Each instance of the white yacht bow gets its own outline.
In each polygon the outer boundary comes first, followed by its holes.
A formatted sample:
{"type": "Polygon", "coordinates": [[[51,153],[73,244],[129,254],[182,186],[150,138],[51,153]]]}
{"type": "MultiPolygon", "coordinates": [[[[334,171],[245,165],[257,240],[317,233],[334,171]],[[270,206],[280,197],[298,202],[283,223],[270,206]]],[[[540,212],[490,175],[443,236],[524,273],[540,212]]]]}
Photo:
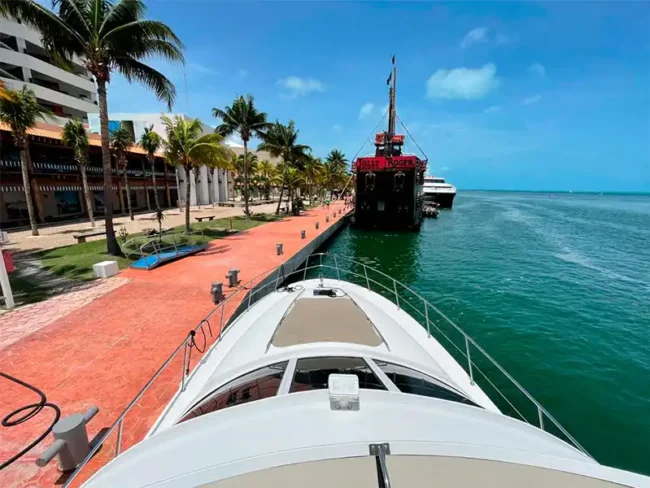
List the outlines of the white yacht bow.
{"type": "MultiPolygon", "coordinates": [[[[179,389],[144,439],[109,462],[83,485],[89,488],[126,487],[312,487],[350,486],[361,487],[401,487],[425,485],[467,487],[564,486],[569,487],[650,486],[650,478],[599,465],[523,387],[452,321],[408,287],[363,264],[347,260],[345,268],[338,266],[342,258],[314,255],[293,275],[294,283],[278,287],[287,277],[281,268],[259,279],[255,287],[243,286],[241,293],[248,293],[235,315],[189,375],[183,373],[179,389]],[[534,418],[515,419],[502,413],[496,405],[511,403],[478,366],[488,366],[526,398],[534,418]]],[[[179,346],[166,365],[183,353],[183,371],[187,371],[193,348],[202,351],[232,295],[179,346]]],[[[105,438],[118,428],[120,439],[127,408],[105,438]]]]}

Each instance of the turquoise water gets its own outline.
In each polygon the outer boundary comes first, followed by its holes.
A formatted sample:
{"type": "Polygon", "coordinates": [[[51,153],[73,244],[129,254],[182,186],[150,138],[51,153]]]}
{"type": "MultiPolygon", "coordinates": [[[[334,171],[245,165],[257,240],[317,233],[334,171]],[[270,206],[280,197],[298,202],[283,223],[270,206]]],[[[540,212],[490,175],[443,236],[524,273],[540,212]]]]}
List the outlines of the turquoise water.
{"type": "MultiPolygon", "coordinates": [[[[650,196],[557,195],[491,192],[460,192],[452,211],[442,211],[438,220],[426,220],[420,233],[379,233],[346,229],[330,244],[328,251],[373,265],[412,287],[453,319],[528,390],[599,462],[650,475],[650,196]]],[[[488,375],[501,391],[515,393],[505,378],[488,367],[488,375]]],[[[514,404],[528,418],[536,418],[525,397],[515,395],[514,404]]]]}

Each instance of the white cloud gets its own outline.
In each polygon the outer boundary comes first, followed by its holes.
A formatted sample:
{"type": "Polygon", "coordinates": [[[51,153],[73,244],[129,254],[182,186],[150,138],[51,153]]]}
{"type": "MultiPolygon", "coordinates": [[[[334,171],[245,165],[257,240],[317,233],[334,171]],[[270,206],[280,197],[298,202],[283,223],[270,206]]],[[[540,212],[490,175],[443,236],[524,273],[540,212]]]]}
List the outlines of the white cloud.
{"type": "Polygon", "coordinates": [[[535,63],[531,65],[530,65],[528,69],[528,72],[533,75],[535,75],[541,77],[545,77],[546,75],[546,70],[545,66],[539,63],[535,63]]]}
{"type": "Polygon", "coordinates": [[[535,95],[525,99],[522,101],[522,105],[528,105],[533,104],[539,102],[542,98],[542,96],[540,95],[535,95]]]}
{"type": "Polygon", "coordinates": [[[499,111],[503,108],[502,107],[498,105],[494,105],[489,107],[484,110],[484,113],[494,113],[499,111]]]}
{"type": "Polygon", "coordinates": [[[426,81],[427,93],[427,98],[432,99],[459,99],[472,100],[482,98],[490,92],[499,87],[499,80],[496,76],[497,69],[494,64],[489,63],[478,69],[467,68],[443,69],[438,70],[426,81]]]}
{"type": "Polygon", "coordinates": [[[249,72],[247,70],[243,69],[239,69],[237,72],[237,76],[243,78],[248,76],[249,74],[249,72]]]}
{"type": "Polygon", "coordinates": [[[481,43],[486,43],[488,40],[487,35],[488,31],[488,27],[478,27],[469,31],[463,38],[460,43],[460,47],[464,49],[469,47],[474,44],[481,43]]]}
{"type": "Polygon", "coordinates": [[[374,104],[369,102],[364,104],[361,108],[359,112],[359,119],[363,119],[368,116],[372,112],[374,108],[374,104]]]}
{"type": "Polygon", "coordinates": [[[340,132],[342,128],[341,125],[337,124],[335,124],[332,126],[332,130],[336,132],[340,132]]]}
{"type": "Polygon", "coordinates": [[[295,98],[306,95],[313,92],[323,92],[325,89],[325,85],[321,82],[312,78],[302,78],[295,76],[291,76],[279,80],[278,83],[289,91],[284,95],[290,98],[295,98]]]}

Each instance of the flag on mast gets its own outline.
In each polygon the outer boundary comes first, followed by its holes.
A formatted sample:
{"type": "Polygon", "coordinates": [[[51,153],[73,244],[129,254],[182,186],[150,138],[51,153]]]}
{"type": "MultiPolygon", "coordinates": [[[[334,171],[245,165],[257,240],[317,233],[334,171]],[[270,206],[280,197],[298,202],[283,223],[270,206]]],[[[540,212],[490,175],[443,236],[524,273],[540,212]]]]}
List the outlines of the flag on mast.
{"type": "Polygon", "coordinates": [[[395,55],[393,55],[392,58],[392,64],[395,65],[395,55]]]}
{"type": "Polygon", "coordinates": [[[387,80],[387,85],[391,85],[390,84],[392,77],[392,71],[389,75],[389,76],[387,80]]]}

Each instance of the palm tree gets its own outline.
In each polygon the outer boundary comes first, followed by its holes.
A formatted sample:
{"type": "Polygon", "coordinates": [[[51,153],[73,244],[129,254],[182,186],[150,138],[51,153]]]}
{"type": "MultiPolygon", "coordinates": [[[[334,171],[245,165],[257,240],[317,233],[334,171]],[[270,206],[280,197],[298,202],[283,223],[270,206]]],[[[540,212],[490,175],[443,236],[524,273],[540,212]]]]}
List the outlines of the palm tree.
{"type": "Polygon", "coordinates": [[[276,121],[269,129],[265,135],[262,144],[258,145],[258,150],[267,152],[276,157],[281,157],[283,162],[283,177],[280,189],[280,195],[275,214],[279,216],[283,190],[286,183],[286,172],[289,167],[304,159],[311,147],[297,143],[299,132],[295,127],[294,121],[290,121],[286,126],[276,121]]]}
{"type": "Polygon", "coordinates": [[[217,165],[226,165],[228,160],[232,157],[232,152],[225,146],[221,144],[223,137],[216,133],[202,135],[202,125],[199,119],[186,120],[180,116],[169,117],[164,115],[161,120],[165,126],[167,139],[166,148],[167,157],[185,169],[186,192],[185,205],[185,233],[189,235],[191,231],[190,224],[190,175],[194,167],[217,165]]]}
{"type": "Polygon", "coordinates": [[[318,176],[323,170],[323,165],[320,159],[310,156],[304,159],[304,174],[306,182],[308,187],[309,201],[310,205],[312,205],[312,187],[315,183],[318,176]]]}
{"type": "Polygon", "coordinates": [[[344,169],[341,168],[340,164],[338,164],[334,161],[327,161],[323,166],[323,173],[326,191],[329,190],[331,199],[334,188],[337,187],[346,174],[344,169]]]}
{"type": "MultiPolygon", "coordinates": [[[[227,106],[224,110],[213,108],[212,112],[214,117],[221,119],[222,123],[214,131],[224,137],[238,133],[243,141],[244,147],[244,157],[248,159],[248,143],[252,137],[256,137],[263,138],[269,127],[266,113],[258,111],[254,104],[254,99],[252,95],[240,96],[234,100],[231,106],[227,106]]],[[[245,212],[247,219],[250,215],[248,204],[248,174],[246,166],[244,168],[244,194],[245,212]]]]}
{"type": "Polygon", "coordinates": [[[251,191],[255,186],[255,181],[258,175],[258,158],[256,154],[248,154],[248,164],[246,164],[246,156],[242,154],[233,159],[232,164],[235,174],[236,172],[235,181],[236,185],[241,189],[243,196],[246,180],[246,174],[248,178],[248,187],[247,185],[249,196],[251,191]]]}
{"type": "Polygon", "coordinates": [[[273,165],[270,161],[266,160],[262,160],[258,166],[258,171],[260,182],[264,192],[265,199],[269,200],[270,196],[271,182],[276,171],[275,167],[273,165]]]}
{"type": "Polygon", "coordinates": [[[125,128],[121,127],[110,134],[110,140],[111,146],[115,154],[118,170],[118,175],[120,167],[122,169],[127,200],[127,203],[130,220],[134,220],[133,210],[132,212],[130,189],[128,181],[128,163],[126,155],[129,149],[134,143],[134,139],[131,133],[125,128]]]}
{"type": "Polygon", "coordinates": [[[125,76],[128,81],[141,83],[153,91],[159,99],[166,102],[171,110],[176,93],[173,84],[162,74],[143,62],[157,55],[171,62],[184,62],[181,41],[165,23],[145,19],[147,9],[143,0],[55,0],[52,11],[36,0],[0,0],[0,15],[20,18],[22,23],[32,27],[41,32],[43,45],[51,54],[54,61],[69,67],[72,59],[77,56],[93,76],[97,85],[101,132],[102,158],[104,173],[104,192],[107,247],[108,253],[116,255],[120,253],[113,226],[111,201],[112,189],[108,123],[107,86],[110,82],[112,72],[116,71],[125,76]]]}
{"type": "Polygon", "coordinates": [[[37,183],[33,177],[33,170],[29,147],[27,130],[35,126],[39,118],[49,115],[50,112],[40,106],[37,101],[34,92],[24,85],[21,91],[5,89],[5,98],[0,98],[0,120],[10,126],[15,146],[20,152],[22,177],[31,231],[33,236],[39,235],[37,224],[36,213],[34,207],[35,202],[40,218],[43,219],[43,213],[39,189],[37,183]]]}
{"type": "Polygon", "coordinates": [[[334,149],[327,155],[326,160],[328,163],[332,164],[334,170],[339,173],[346,170],[347,166],[347,160],[343,152],[337,149],[334,149]]]}
{"type": "Polygon", "coordinates": [[[162,221],[163,221],[165,217],[164,213],[160,207],[157,207],[155,214],[155,218],[158,223],[159,227],[159,239],[162,238],[162,221]]]}
{"type": "Polygon", "coordinates": [[[140,139],[139,144],[147,153],[147,159],[150,164],[152,173],[152,180],[154,191],[154,200],[157,211],[160,208],[155,171],[155,153],[159,150],[162,145],[162,140],[159,134],[153,130],[153,124],[149,127],[145,127],[144,131],[140,139]]]}
{"type": "Polygon", "coordinates": [[[64,125],[62,133],[62,141],[64,145],[72,148],[75,161],[79,167],[81,174],[83,191],[87,209],[91,225],[94,229],[95,225],[93,210],[93,204],[88,186],[86,168],[88,157],[88,152],[89,142],[86,130],[82,121],[77,118],[73,118],[64,125]]]}
{"type": "Polygon", "coordinates": [[[294,167],[288,167],[285,172],[284,179],[288,189],[289,202],[291,202],[291,209],[293,214],[297,214],[298,208],[295,204],[294,200],[295,194],[296,189],[300,187],[300,185],[304,183],[305,179],[302,172],[298,168],[294,167]]]}

